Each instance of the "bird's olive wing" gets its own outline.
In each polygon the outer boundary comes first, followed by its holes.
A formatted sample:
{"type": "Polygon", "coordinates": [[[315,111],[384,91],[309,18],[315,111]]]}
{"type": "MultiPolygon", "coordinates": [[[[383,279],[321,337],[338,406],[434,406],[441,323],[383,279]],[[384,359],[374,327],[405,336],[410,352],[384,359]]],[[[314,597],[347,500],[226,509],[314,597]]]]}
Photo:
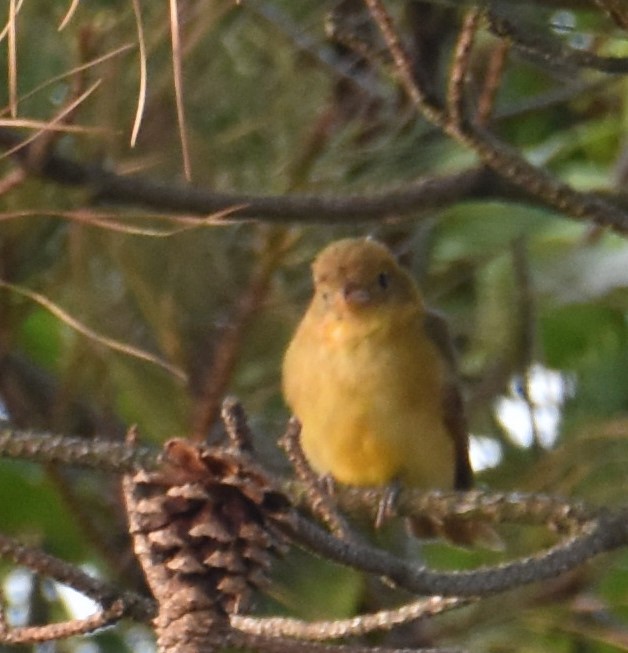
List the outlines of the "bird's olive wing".
{"type": "Polygon", "coordinates": [[[453,440],[456,464],[455,468],[454,489],[465,490],[471,488],[473,484],[473,472],[469,461],[468,442],[468,427],[462,397],[458,383],[456,355],[446,320],[437,312],[428,309],[425,316],[425,328],[427,334],[437,347],[446,363],[446,371],[443,390],[442,402],[445,425],[453,440]]]}

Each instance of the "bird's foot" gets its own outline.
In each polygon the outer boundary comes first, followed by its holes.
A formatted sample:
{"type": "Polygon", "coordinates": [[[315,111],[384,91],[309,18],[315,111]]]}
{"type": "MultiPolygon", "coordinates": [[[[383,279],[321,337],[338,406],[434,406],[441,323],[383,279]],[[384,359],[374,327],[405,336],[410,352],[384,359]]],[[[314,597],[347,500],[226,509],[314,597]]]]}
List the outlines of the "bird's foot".
{"type": "Polygon", "coordinates": [[[319,476],[318,481],[319,486],[322,492],[331,498],[336,494],[337,485],[335,479],[329,474],[324,474],[319,476]]]}
{"type": "Polygon", "coordinates": [[[397,481],[393,481],[391,484],[385,487],[381,499],[379,503],[375,520],[375,528],[379,529],[383,526],[385,522],[396,516],[396,502],[400,492],[401,486],[397,481]]]}

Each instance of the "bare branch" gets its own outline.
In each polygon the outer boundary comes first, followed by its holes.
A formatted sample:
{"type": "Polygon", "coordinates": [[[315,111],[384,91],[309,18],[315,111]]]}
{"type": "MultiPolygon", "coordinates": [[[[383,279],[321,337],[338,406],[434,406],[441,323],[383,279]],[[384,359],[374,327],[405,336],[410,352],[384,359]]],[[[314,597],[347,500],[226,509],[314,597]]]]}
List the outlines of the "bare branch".
{"type": "MultiPolygon", "coordinates": [[[[456,173],[422,179],[403,188],[377,194],[360,194],[340,196],[300,195],[259,196],[242,193],[220,193],[194,186],[163,182],[139,176],[124,176],[94,165],[87,165],[52,152],[42,168],[34,173],[55,182],[71,186],[80,186],[93,193],[95,201],[120,205],[130,204],[159,210],[191,213],[203,216],[236,207],[225,219],[225,225],[230,222],[262,219],[270,223],[283,223],[295,220],[314,223],[343,221],[354,222],[377,219],[390,215],[423,215],[432,210],[465,199],[489,197],[507,199],[510,191],[493,175],[480,168],[472,168],[456,173]]],[[[0,129],[0,146],[13,150],[21,140],[9,129],[0,129]]],[[[27,151],[15,150],[20,161],[27,161],[27,151]]],[[[516,196],[521,200],[522,192],[515,192],[516,196]]]]}
{"type": "Polygon", "coordinates": [[[421,599],[391,610],[382,610],[372,614],[363,614],[350,619],[313,622],[306,622],[296,619],[277,617],[262,618],[239,615],[230,615],[230,621],[232,626],[240,631],[260,636],[296,638],[311,641],[335,639],[363,635],[378,630],[390,630],[396,626],[430,616],[434,616],[449,610],[467,605],[473,601],[469,600],[434,596],[426,599],[421,599]]]}
{"type": "MultiPolygon", "coordinates": [[[[581,504],[571,504],[548,497],[521,494],[505,495],[479,492],[457,493],[421,492],[414,490],[402,490],[398,496],[397,509],[402,516],[428,514],[461,516],[470,519],[480,518],[501,522],[507,521],[526,524],[542,524],[558,532],[570,534],[556,545],[533,556],[469,572],[442,573],[407,563],[353,538],[349,541],[335,538],[293,511],[277,514],[272,520],[289,538],[321,555],[368,572],[384,576],[399,586],[413,592],[449,596],[474,597],[501,591],[528,583],[553,577],[575,567],[598,554],[626,544],[628,538],[626,509],[607,513],[594,511],[581,504]]],[[[0,436],[0,451],[9,455],[26,457],[32,460],[52,460],[118,471],[135,467],[141,462],[150,467],[158,461],[154,452],[116,443],[36,436],[5,430],[0,436]]],[[[385,489],[356,490],[348,488],[338,492],[338,502],[341,507],[357,510],[366,506],[374,514],[385,489]]],[[[71,572],[64,568],[59,572],[51,572],[48,566],[35,562],[27,566],[58,578],[71,572]]],[[[5,553],[20,562],[26,557],[11,543],[5,546],[5,553]]],[[[210,454],[226,457],[236,465],[235,453],[210,454]]],[[[285,489],[299,497],[299,490],[285,483],[285,489]]]]}
{"type": "Polygon", "coordinates": [[[70,564],[34,548],[28,547],[5,535],[0,534],[0,557],[10,560],[14,563],[26,567],[36,573],[53,579],[74,589],[102,605],[105,610],[113,608],[138,619],[144,621],[152,617],[154,610],[154,605],[152,601],[146,598],[130,592],[121,592],[113,586],[101,580],[88,575],[78,567],[70,564]]]}
{"type": "Polygon", "coordinates": [[[497,95],[510,48],[508,41],[500,40],[495,47],[492,52],[477,104],[477,111],[474,119],[476,123],[485,126],[489,123],[493,113],[497,95]]]}
{"type": "Polygon", "coordinates": [[[368,572],[385,576],[400,587],[416,593],[466,597],[484,596],[541,580],[552,578],[581,564],[598,554],[625,545],[628,539],[626,510],[602,515],[587,525],[582,536],[570,538],[540,554],[500,565],[462,572],[436,572],[425,567],[412,565],[371,546],[354,542],[349,543],[331,536],[310,522],[299,518],[287,529],[290,535],[311,549],[336,561],[368,572]]]}
{"type": "Polygon", "coordinates": [[[250,429],[247,418],[241,403],[235,396],[228,396],[222,401],[221,416],[229,440],[235,447],[241,451],[252,451],[253,447],[253,435],[250,429]]]}
{"type": "Polygon", "coordinates": [[[76,438],[43,432],[21,430],[5,427],[0,429],[0,456],[23,459],[41,463],[57,463],[73,465],[119,473],[129,472],[138,469],[153,469],[159,462],[159,452],[154,449],[110,440],[76,438]]]}
{"type": "Polygon", "coordinates": [[[554,67],[561,65],[574,69],[581,68],[588,68],[611,74],[626,74],[628,70],[628,58],[600,56],[589,52],[573,49],[566,45],[541,35],[536,31],[520,29],[501,16],[494,12],[488,13],[490,28],[498,37],[509,39],[512,43],[514,48],[524,54],[529,55],[532,59],[554,67]]]}
{"type": "Polygon", "coordinates": [[[125,606],[121,600],[115,600],[111,606],[84,619],[79,619],[40,626],[24,627],[9,629],[0,634],[0,642],[11,645],[20,644],[30,644],[66,638],[78,635],[84,635],[106,626],[117,622],[124,616],[125,606]]]}
{"type": "Polygon", "coordinates": [[[474,39],[478,28],[481,15],[480,10],[474,7],[466,13],[457,41],[449,81],[447,107],[449,118],[453,123],[460,124],[465,120],[465,87],[469,70],[474,39]]]}
{"type": "MultiPolygon", "coordinates": [[[[395,510],[401,516],[444,515],[456,515],[470,519],[480,518],[498,523],[507,523],[545,526],[554,531],[571,534],[579,533],[586,525],[597,517],[597,512],[580,502],[571,502],[551,496],[537,494],[488,492],[479,490],[464,492],[423,491],[419,489],[405,488],[399,491],[395,501],[395,510]]],[[[338,492],[338,505],[347,512],[356,513],[367,510],[372,518],[377,514],[378,506],[388,490],[377,488],[345,488],[338,492]]]]}
{"type": "Polygon", "coordinates": [[[343,517],[339,513],[330,495],[322,488],[321,479],[311,468],[300,445],[300,438],[301,426],[297,419],[293,417],[289,422],[286,430],[279,443],[284,450],[298,478],[305,487],[305,499],[313,514],[319,518],[329,527],[333,534],[342,539],[351,539],[354,535],[343,517]]]}
{"type": "MultiPolygon", "coordinates": [[[[225,223],[262,219],[269,223],[284,223],[294,221],[302,223],[362,223],[391,216],[401,217],[428,218],[433,210],[471,199],[514,201],[546,206],[580,219],[590,219],[622,233],[628,233],[628,215],[622,207],[593,193],[579,193],[521,159],[516,152],[484,135],[482,140],[466,135],[463,142],[477,150],[484,161],[499,173],[476,167],[449,174],[426,177],[400,188],[386,192],[348,195],[289,195],[263,196],[240,193],[222,193],[196,187],[162,182],[138,176],[129,177],[113,173],[98,166],[91,166],[51,153],[40,170],[31,172],[64,185],[81,186],[93,192],[95,200],[120,205],[129,204],[158,210],[191,213],[203,216],[229,210],[225,223]]],[[[0,146],[14,148],[20,142],[11,131],[0,129],[0,146]]],[[[25,153],[15,148],[15,154],[26,161],[25,153]]]]}

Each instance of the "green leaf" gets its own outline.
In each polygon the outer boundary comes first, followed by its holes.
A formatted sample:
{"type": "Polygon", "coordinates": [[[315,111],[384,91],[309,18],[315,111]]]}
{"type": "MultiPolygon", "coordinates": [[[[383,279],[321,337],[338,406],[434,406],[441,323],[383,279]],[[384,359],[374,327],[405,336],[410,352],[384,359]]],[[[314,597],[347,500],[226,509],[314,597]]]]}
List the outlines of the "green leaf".
{"type": "Polygon", "coordinates": [[[576,304],[557,308],[544,314],[540,319],[542,343],[545,361],[551,367],[561,369],[578,367],[587,360],[599,359],[605,352],[616,351],[626,343],[627,329],[625,320],[622,312],[609,307],[592,304],[576,304]]]}
{"type": "Polygon", "coordinates": [[[48,311],[41,308],[34,308],[22,323],[19,333],[18,343],[23,350],[28,352],[29,357],[35,362],[40,364],[49,369],[53,369],[58,365],[61,349],[63,324],[48,311]]]}

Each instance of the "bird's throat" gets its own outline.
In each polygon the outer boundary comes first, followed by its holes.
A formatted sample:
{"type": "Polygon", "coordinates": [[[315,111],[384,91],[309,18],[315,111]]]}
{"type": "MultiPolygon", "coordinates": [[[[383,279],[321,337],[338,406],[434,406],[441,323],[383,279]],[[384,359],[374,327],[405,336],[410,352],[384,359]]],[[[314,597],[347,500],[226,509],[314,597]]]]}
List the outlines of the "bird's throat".
{"type": "Polygon", "coordinates": [[[417,321],[418,313],[416,309],[409,311],[400,310],[390,311],[387,306],[362,308],[358,310],[346,308],[338,311],[328,311],[321,321],[321,336],[323,340],[335,345],[343,345],[369,338],[386,337],[397,330],[406,328],[410,321],[417,321]]]}

